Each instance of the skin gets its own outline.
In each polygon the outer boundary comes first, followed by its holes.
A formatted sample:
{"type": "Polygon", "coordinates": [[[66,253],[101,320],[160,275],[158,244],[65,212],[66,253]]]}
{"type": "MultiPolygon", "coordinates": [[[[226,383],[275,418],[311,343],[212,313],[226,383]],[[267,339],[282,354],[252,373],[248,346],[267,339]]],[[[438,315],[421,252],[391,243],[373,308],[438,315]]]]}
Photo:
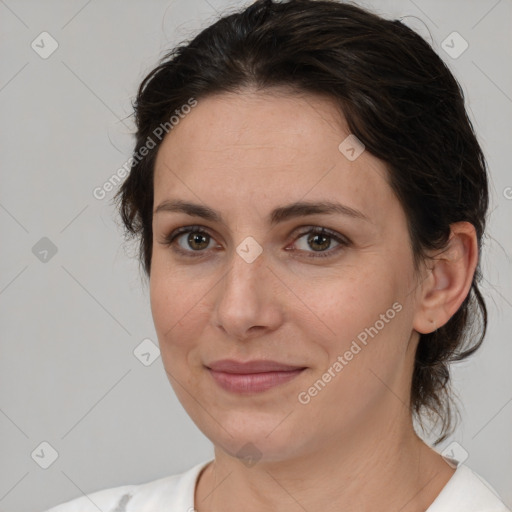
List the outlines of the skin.
{"type": "Polygon", "coordinates": [[[195,494],[195,507],[199,512],[236,511],[392,511],[409,512],[426,510],[455,471],[415,434],[408,405],[415,350],[421,333],[430,332],[443,325],[455,313],[469,291],[478,256],[475,231],[471,223],[455,223],[447,250],[432,257],[419,273],[415,273],[404,211],[388,184],[386,165],[366,151],[351,162],[337,148],[350,132],[332,100],[309,94],[299,95],[276,89],[260,92],[247,89],[237,93],[205,97],[165,138],[156,157],[154,188],[154,209],[164,200],[179,199],[207,206],[221,214],[224,224],[178,212],[161,211],[153,215],[153,251],[150,279],[151,307],[165,369],[178,398],[194,422],[214,444],[216,458],[200,475],[195,494]],[[240,395],[220,389],[204,365],[225,357],[239,360],[266,359],[306,367],[294,380],[258,394],[240,395]],[[358,334],[374,324],[396,301],[403,307],[322,390],[305,405],[298,401],[298,393],[308,390],[349,347],[358,334]],[[363,212],[368,221],[336,213],[291,218],[271,227],[267,216],[275,207],[303,201],[335,201],[363,212]],[[185,233],[169,247],[163,239],[179,226],[203,226],[209,232],[202,245],[189,245],[185,233]],[[351,242],[344,247],[332,238],[308,241],[308,226],[328,228],[351,242]],[[250,235],[264,251],[250,264],[235,249],[250,235]],[[237,453],[247,442],[260,459],[248,466],[237,453]],[[198,259],[175,252],[177,245],[189,254],[203,254],[198,259]]]}

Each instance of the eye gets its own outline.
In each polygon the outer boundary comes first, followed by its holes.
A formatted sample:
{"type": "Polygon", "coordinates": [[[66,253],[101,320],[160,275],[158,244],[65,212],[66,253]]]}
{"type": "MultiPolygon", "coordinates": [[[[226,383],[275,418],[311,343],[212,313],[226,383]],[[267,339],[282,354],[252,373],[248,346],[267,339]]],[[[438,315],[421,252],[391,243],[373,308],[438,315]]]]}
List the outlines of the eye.
{"type": "Polygon", "coordinates": [[[166,236],[163,243],[168,246],[172,246],[175,251],[186,256],[193,257],[201,256],[206,252],[205,249],[211,249],[210,244],[214,239],[208,232],[200,226],[186,226],[175,230],[166,236]]]}
{"type": "MultiPolygon", "coordinates": [[[[305,252],[309,258],[325,257],[332,256],[344,248],[350,245],[350,241],[340,234],[322,227],[314,226],[308,226],[309,228],[296,235],[295,242],[300,247],[288,248],[284,249],[293,252],[305,252]],[[333,239],[338,245],[331,249],[333,239]]],[[[165,237],[162,243],[167,246],[171,246],[175,252],[188,257],[199,257],[203,256],[214,247],[220,248],[220,245],[212,246],[214,239],[207,230],[200,226],[185,226],[175,230],[165,237]]]]}
{"type": "MultiPolygon", "coordinates": [[[[299,245],[298,251],[310,252],[307,257],[317,258],[315,257],[327,257],[333,255],[349,245],[350,245],[350,241],[341,235],[322,227],[309,227],[309,229],[299,234],[296,243],[304,239],[299,245]],[[331,248],[333,239],[338,245],[332,249],[331,248]],[[308,251],[308,249],[312,249],[312,251],[308,251]]],[[[294,252],[298,249],[287,249],[294,252]]]]}

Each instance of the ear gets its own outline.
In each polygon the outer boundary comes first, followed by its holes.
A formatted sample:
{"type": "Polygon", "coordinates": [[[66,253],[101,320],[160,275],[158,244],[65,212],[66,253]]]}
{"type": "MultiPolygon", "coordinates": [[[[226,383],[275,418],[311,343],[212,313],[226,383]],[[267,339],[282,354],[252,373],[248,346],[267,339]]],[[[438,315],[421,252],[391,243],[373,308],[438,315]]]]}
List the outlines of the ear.
{"type": "Polygon", "coordinates": [[[413,328],[419,333],[426,334],[434,331],[446,323],[457,311],[469,292],[478,260],[478,247],[475,227],[470,222],[458,222],[451,225],[451,232],[446,248],[431,257],[429,261],[429,272],[418,289],[416,307],[413,324],[413,328]]]}

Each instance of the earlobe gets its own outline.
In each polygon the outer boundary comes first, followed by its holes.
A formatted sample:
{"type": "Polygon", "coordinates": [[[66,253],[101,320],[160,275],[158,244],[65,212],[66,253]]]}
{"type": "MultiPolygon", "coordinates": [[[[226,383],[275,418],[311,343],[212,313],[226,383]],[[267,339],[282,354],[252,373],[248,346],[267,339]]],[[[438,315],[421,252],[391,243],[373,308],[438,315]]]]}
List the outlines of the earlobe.
{"type": "Polygon", "coordinates": [[[470,222],[459,222],[451,225],[451,233],[446,248],[431,258],[430,274],[422,283],[417,295],[416,312],[414,318],[413,327],[418,333],[425,334],[430,333],[447,323],[456,312],[469,293],[478,260],[478,248],[475,228],[470,222]]]}

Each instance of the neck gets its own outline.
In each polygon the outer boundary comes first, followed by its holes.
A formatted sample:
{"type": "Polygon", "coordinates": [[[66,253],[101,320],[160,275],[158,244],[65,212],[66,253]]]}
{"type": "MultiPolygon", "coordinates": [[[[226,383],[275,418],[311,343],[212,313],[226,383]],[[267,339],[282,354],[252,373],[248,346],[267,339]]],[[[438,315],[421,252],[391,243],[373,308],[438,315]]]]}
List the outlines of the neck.
{"type": "Polygon", "coordinates": [[[216,447],[214,460],[202,473],[196,488],[195,507],[198,512],[227,512],[237,510],[248,512],[269,512],[281,509],[314,512],[347,511],[372,512],[377,509],[383,512],[419,512],[427,509],[453,474],[454,470],[416,435],[409,415],[396,416],[388,415],[392,420],[377,430],[374,422],[367,422],[367,428],[361,429],[349,436],[345,433],[335,440],[322,439],[321,443],[308,452],[285,460],[261,460],[251,467],[245,466],[242,462],[216,447]]]}

